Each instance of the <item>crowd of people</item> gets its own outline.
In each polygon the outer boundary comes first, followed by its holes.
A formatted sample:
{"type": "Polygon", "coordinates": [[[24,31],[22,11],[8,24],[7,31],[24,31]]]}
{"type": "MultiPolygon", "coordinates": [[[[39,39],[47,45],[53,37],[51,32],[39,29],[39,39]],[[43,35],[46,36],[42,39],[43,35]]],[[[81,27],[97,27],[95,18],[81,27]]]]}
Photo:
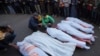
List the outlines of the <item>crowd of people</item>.
{"type": "Polygon", "coordinates": [[[77,18],[80,17],[87,18],[87,19],[98,23],[100,22],[94,20],[97,19],[99,17],[98,14],[96,14],[98,8],[94,5],[93,1],[90,0],[86,2],[85,0],[0,0],[0,13],[3,14],[18,14],[20,13],[27,14],[25,13],[29,14],[33,13],[32,17],[30,18],[28,26],[33,32],[31,35],[25,37],[25,38],[22,42],[18,42],[17,45],[13,44],[12,43],[16,36],[16,35],[9,25],[5,26],[0,26],[0,50],[4,50],[8,48],[10,46],[12,46],[16,48],[18,47],[18,50],[25,56],[48,56],[47,53],[51,55],[52,56],[63,56],[61,55],[68,56],[72,56],[75,49],[75,47],[79,47],[85,49],[90,49],[90,47],[85,44],[87,43],[92,44],[92,42],[95,42],[95,39],[93,35],[94,33],[93,28],[94,30],[94,26],[83,21],[77,18]],[[53,25],[55,21],[53,17],[50,15],[55,15],[60,16],[67,17],[66,19],[61,21],[61,22],[57,24],[57,28],[54,28],[53,25]],[[39,31],[40,29],[44,30],[44,32],[39,31]],[[39,13],[36,13],[37,12],[39,13]]]}
{"type": "Polygon", "coordinates": [[[35,12],[38,12],[40,14],[46,13],[50,15],[61,16],[67,17],[68,16],[79,17],[88,18],[88,20],[89,20],[96,23],[97,24],[99,24],[98,19],[99,21],[100,16],[99,18],[100,12],[99,14],[100,8],[99,4],[100,4],[100,3],[97,4],[95,4],[95,0],[0,0],[0,14],[31,14],[35,12]]]}

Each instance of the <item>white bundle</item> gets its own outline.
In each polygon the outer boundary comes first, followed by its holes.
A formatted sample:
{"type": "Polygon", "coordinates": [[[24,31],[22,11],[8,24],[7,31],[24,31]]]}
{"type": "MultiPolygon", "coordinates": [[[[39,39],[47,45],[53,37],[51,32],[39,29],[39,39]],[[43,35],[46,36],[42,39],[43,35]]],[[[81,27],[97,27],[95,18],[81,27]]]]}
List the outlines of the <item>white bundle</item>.
{"type": "Polygon", "coordinates": [[[36,47],[33,45],[29,43],[23,41],[21,42],[17,42],[17,47],[18,45],[20,52],[23,54],[21,55],[28,56],[48,56],[45,52],[40,49],[41,48],[36,47]]]}
{"type": "Polygon", "coordinates": [[[58,29],[59,29],[68,33],[69,34],[74,36],[78,38],[84,39],[88,39],[92,41],[96,41],[95,40],[92,34],[86,34],[76,29],[68,24],[62,23],[58,23],[57,25],[58,29]]]}
{"type": "Polygon", "coordinates": [[[36,32],[35,32],[32,34],[26,37],[25,37],[24,41],[25,41],[34,45],[40,48],[44,51],[46,52],[52,56],[63,56],[61,55],[66,56],[72,56],[75,49],[76,45],[75,43],[63,43],[51,37],[45,33],[38,31],[36,32]]]}
{"type": "Polygon", "coordinates": [[[77,18],[71,17],[67,17],[66,20],[75,22],[82,25],[83,26],[87,28],[89,28],[93,29],[94,27],[94,26],[83,21],[77,18]]]}
{"type": "Polygon", "coordinates": [[[78,23],[71,21],[62,20],[61,23],[63,23],[71,25],[73,27],[86,33],[94,33],[93,29],[89,28],[86,28],[81,25],[78,23]]]}
{"type": "Polygon", "coordinates": [[[51,36],[55,38],[56,38],[61,41],[65,41],[72,42],[78,44],[76,45],[82,48],[89,49],[91,48],[87,46],[86,47],[86,43],[75,39],[73,38],[69,35],[63,32],[62,31],[55,28],[47,28],[47,33],[51,36]]]}

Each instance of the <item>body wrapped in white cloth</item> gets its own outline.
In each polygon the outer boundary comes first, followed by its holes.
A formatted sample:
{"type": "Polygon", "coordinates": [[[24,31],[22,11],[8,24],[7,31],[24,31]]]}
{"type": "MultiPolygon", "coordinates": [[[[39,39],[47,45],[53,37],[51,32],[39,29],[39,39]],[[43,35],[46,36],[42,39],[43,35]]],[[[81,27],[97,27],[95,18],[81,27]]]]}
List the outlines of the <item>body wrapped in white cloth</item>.
{"type": "Polygon", "coordinates": [[[89,33],[94,33],[93,29],[84,27],[78,23],[71,21],[62,20],[61,23],[69,24],[70,25],[74,28],[76,28],[76,29],[88,34],[89,33]]]}
{"type": "Polygon", "coordinates": [[[62,21],[61,23],[59,23],[57,24],[57,28],[61,30],[66,32],[71,35],[81,39],[88,39],[92,41],[95,41],[94,36],[91,34],[87,34],[80,31],[71,26],[71,25],[63,23],[62,21]]]}
{"type": "Polygon", "coordinates": [[[21,52],[23,56],[48,56],[44,51],[37,47],[29,43],[23,41],[21,42],[17,42],[17,46],[19,47],[19,51],[21,52]]]}
{"type": "Polygon", "coordinates": [[[77,18],[71,17],[67,17],[66,20],[68,21],[72,21],[77,23],[83,26],[84,27],[94,29],[94,26],[81,20],[77,18]]]}
{"type": "Polygon", "coordinates": [[[51,37],[45,33],[38,31],[36,32],[35,32],[32,34],[26,37],[25,37],[24,41],[32,44],[36,46],[46,52],[52,56],[63,56],[61,55],[66,56],[72,56],[75,49],[76,45],[75,43],[63,43],[51,37]]]}
{"type": "Polygon", "coordinates": [[[90,47],[86,46],[86,42],[84,42],[77,40],[76,39],[71,37],[71,36],[67,34],[62,31],[55,28],[47,28],[47,33],[54,38],[56,38],[61,41],[66,41],[76,43],[77,45],[78,46],[85,49],[90,49],[90,47]]]}

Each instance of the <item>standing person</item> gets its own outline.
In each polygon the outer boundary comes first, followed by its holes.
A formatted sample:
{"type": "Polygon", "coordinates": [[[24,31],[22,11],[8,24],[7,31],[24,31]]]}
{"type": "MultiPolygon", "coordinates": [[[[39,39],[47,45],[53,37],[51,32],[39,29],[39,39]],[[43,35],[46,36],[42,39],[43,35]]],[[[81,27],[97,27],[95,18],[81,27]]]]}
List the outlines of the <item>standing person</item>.
{"type": "Polygon", "coordinates": [[[85,4],[88,4],[84,1],[82,5],[82,17],[85,18],[86,18],[87,11],[87,7],[86,9],[87,5],[85,4]]]}
{"type": "Polygon", "coordinates": [[[42,24],[45,28],[49,26],[50,28],[52,26],[55,21],[54,18],[49,15],[45,14],[43,15],[44,17],[42,19],[42,24]]]}
{"type": "Polygon", "coordinates": [[[32,17],[30,18],[28,27],[34,32],[37,31],[40,26],[42,26],[41,22],[41,18],[38,13],[34,13],[32,17]]]}
{"type": "Polygon", "coordinates": [[[93,8],[94,4],[93,6],[93,2],[94,1],[90,0],[87,2],[87,18],[90,19],[91,19],[92,12],[93,8]]]}
{"type": "Polygon", "coordinates": [[[41,13],[45,13],[44,12],[46,13],[45,4],[45,0],[39,0],[40,10],[41,8],[41,13]]]}
{"type": "Polygon", "coordinates": [[[37,10],[35,10],[34,1],[33,0],[29,0],[28,3],[32,14],[33,13],[37,10]]]}
{"type": "Polygon", "coordinates": [[[71,8],[69,9],[71,9],[70,13],[70,17],[77,17],[77,6],[78,0],[71,0],[71,8]]]}
{"type": "Polygon", "coordinates": [[[52,14],[51,2],[50,0],[45,0],[45,5],[46,13],[51,14],[52,14]]]}
{"type": "Polygon", "coordinates": [[[71,3],[71,0],[62,0],[62,1],[64,5],[64,17],[68,17],[69,15],[69,7],[71,3]]]}
{"type": "Polygon", "coordinates": [[[59,6],[60,12],[60,16],[64,16],[64,3],[61,1],[59,1],[59,6]]]}
{"type": "Polygon", "coordinates": [[[5,3],[4,8],[6,9],[6,13],[11,14],[15,14],[16,13],[13,7],[13,3],[12,0],[8,1],[10,0],[5,0],[5,3]]]}
{"type": "Polygon", "coordinates": [[[3,50],[9,47],[10,46],[14,46],[12,43],[16,36],[14,32],[11,28],[10,26],[0,26],[0,50],[3,50]],[[7,34],[8,33],[10,34],[7,34]]]}
{"type": "Polygon", "coordinates": [[[59,16],[60,12],[59,14],[59,8],[58,4],[59,6],[59,1],[57,0],[51,0],[51,2],[52,14],[55,16],[59,16]]]}
{"type": "Polygon", "coordinates": [[[3,5],[4,7],[4,1],[2,0],[0,0],[0,14],[4,14],[5,13],[4,9],[3,5]]]}
{"type": "Polygon", "coordinates": [[[78,0],[77,10],[78,12],[78,17],[82,17],[82,12],[84,0],[78,0]]]}
{"type": "Polygon", "coordinates": [[[21,6],[18,0],[13,0],[13,5],[12,5],[16,12],[17,13],[22,13],[21,6]]]}
{"type": "Polygon", "coordinates": [[[23,14],[25,14],[27,10],[26,9],[26,0],[19,0],[19,1],[21,8],[23,14]]]}
{"type": "Polygon", "coordinates": [[[37,13],[38,12],[40,15],[41,13],[41,8],[40,10],[39,0],[34,0],[34,5],[37,13]]]}

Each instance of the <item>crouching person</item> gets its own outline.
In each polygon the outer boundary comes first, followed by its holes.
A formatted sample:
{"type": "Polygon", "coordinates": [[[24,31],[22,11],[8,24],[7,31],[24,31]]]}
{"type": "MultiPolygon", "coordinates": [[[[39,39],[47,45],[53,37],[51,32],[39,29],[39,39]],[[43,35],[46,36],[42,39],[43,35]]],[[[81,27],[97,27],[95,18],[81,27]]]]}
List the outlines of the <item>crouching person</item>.
{"type": "Polygon", "coordinates": [[[14,33],[14,32],[11,28],[10,26],[0,26],[0,50],[4,50],[8,48],[9,46],[13,46],[14,48],[14,45],[12,43],[16,36],[14,33]]]}
{"type": "Polygon", "coordinates": [[[54,18],[49,15],[45,14],[44,13],[42,20],[42,25],[46,28],[47,27],[51,27],[55,21],[54,18]]]}
{"type": "Polygon", "coordinates": [[[40,26],[42,26],[41,21],[41,17],[38,13],[34,13],[32,17],[30,18],[28,27],[34,32],[37,31],[40,26]]]}

